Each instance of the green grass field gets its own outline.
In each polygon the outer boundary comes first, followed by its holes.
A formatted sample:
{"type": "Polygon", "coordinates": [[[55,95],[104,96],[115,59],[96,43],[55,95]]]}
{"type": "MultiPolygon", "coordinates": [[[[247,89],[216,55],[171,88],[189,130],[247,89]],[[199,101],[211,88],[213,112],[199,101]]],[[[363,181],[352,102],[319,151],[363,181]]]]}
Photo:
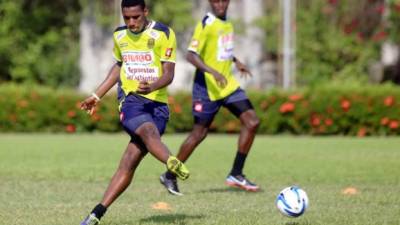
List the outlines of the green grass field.
{"type": "MultiPolygon", "coordinates": [[[[370,138],[322,137],[258,136],[246,164],[245,173],[264,189],[257,193],[249,193],[225,187],[224,180],[231,166],[236,148],[237,136],[210,135],[199,147],[187,164],[192,174],[190,179],[180,183],[181,191],[185,194],[182,198],[169,195],[159,183],[158,178],[165,167],[149,155],[142,163],[137,171],[134,182],[127,190],[111,207],[102,221],[102,225],[167,224],[191,225],[195,224],[248,225],[348,225],[400,225],[400,138],[370,138]],[[283,217],[275,207],[275,197],[282,188],[295,184],[303,188],[309,194],[310,206],[305,215],[295,219],[283,217]],[[164,202],[170,205],[170,210],[153,209],[152,205],[158,202],[164,202]],[[354,195],[343,195],[342,190],[348,187],[354,187],[359,191],[354,195]]],[[[110,178],[117,166],[128,139],[125,134],[109,135],[27,135],[0,134],[0,225],[71,225],[78,224],[101,198],[110,178]]],[[[185,135],[166,135],[163,141],[175,152],[185,135]]]]}

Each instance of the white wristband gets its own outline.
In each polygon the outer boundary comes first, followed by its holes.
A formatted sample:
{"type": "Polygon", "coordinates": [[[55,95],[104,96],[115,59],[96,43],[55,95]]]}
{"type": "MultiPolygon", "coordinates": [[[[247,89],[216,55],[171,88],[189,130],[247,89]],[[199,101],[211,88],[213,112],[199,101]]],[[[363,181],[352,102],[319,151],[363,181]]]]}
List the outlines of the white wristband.
{"type": "Polygon", "coordinates": [[[100,101],[100,97],[95,93],[93,91],[92,96],[98,101],[100,101]]]}

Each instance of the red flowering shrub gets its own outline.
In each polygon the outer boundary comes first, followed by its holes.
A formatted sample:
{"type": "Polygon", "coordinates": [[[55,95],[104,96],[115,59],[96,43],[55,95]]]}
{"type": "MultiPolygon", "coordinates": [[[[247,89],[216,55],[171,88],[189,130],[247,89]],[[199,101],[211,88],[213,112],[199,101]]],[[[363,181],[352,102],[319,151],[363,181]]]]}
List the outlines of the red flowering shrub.
{"type": "Polygon", "coordinates": [[[394,130],[399,128],[399,121],[395,120],[393,120],[389,122],[389,128],[394,130]]]}
{"type": "MultiPolygon", "coordinates": [[[[343,86],[319,86],[318,88],[298,90],[294,93],[281,90],[274,90],[267,92],[247,92],[261,123],[259,127],[259,134],[277,134],[282,133],[324,135],[338,134],[359,136],[376,135],[395,135],[400,134],[400,102],[395,100],[400,98],[400,88],[391,85],[357,87],[343,86]]],[[[79,103],[87,96],[68,90],[57,90],[39,87],[27,88],[7,85],[0,87],[0,132],[59,132],[74,133],[95,131],[110,132],[121,132],[122,129],[119,122],[118,103],[114,95],[103,98],[92,116],[79,109],[79,103]]],[[[167,132],[189,132],[193,126],[192,105],[190,93],[177,93],[169,97],[170,120],[167,126],[167,132]]],[[[239,132],[241,128],[241,122],[225,108],[221,108],[210,128],[212,132],[235,133],[239,132]]]]}
{"type": "Polygon", "coordinates": [[[69,124],[65,127],[65,131],[68,133],[73,133],[77,130],[76,129],[75,125],[71,124],[69,124]]]}
{"type": "Polygon", "coordinates": [[[280,107],[279,111],[283,114],[287,113],[292,112],[295,110],[295,106],[294,103],[290,102],[286,102],[284,103],[280,106],[280,107]]]}
{"type": "Polygon", "coordinates": [[[120,131],[117,116],[107,117],[103,120],[102,112],[117,111],[117,102],[114,96],[106,97],[101,101],[101,107],[98,107],[98,111],[94,115],[90,116],[80,109],[80,103],[87,95],[79,94],[72,90],[59,90],[43,87],[27,87],[11,85],[2,85],[0,88],[0,96],[10,96],[0,100],[0,132],[64,132],[71,133],[97,130],[111,132],[120,131]]]}
{"type": "Polygon", "coordinates": [[[345,99],[344,98],[341,102],[341,104],[340,104],[343,111],[346,112],[350,109],[351,105],[351,102],[349,100],[345,99]]]}
{"type": "Polygon", "coordinates": [[[395,100],[394,96],[389,96],[385,97],[384,101],[384,105],[388,107],[393,106],[393,105],[395,101],[395,100]]]}

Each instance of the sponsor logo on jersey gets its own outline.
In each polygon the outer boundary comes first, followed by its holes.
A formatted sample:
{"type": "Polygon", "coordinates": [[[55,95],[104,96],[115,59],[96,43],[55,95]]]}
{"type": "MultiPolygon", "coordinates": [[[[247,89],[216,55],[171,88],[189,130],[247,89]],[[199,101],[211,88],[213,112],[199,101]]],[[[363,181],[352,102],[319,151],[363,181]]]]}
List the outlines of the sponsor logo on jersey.
{"type": "Polygon", "coordinates": [[[229,34],[221,35],[219,36],[218,41],[218,53],[217,57],[218,61],[221,61],[232,60],[233,56],[234,46],[234,37],[233,33],[227,33],[229,34]]]}
{"type": "Polygon", "coordinates": [[[157,31],[153,30],[152,29],[149,33],[148,31],[149,36],[154,39],[157,40],[160,36],[160,35],[157,31]]]}
{"type": "Polygon", "coordinates": [[[173,48],[167,48],[165,54],[165,56],[169,58],[170,57],[171,57],[173,50],[173,48]]]}
{"type": "Polygon", "coordinates": [[[119,44],[120,48],[123,48],[128,46],[128,43],[127,42],[123,42],[119,44]]]}
{"type": "Polygon", "coordinates": [[[144,81],[149,82],[153,82],[157,80],[158,80],[158,68],[154,67],[128,67],[130,66],[126,67],[126,71],[127,79],[130,80],[144,81]]]}
{"type": "Polygon", "coordinates": [[[222,45],[228,45],[234,41],[234,37],[233,33],[231,33],[224,35],[220,35],[220,40],[222,45]]]}
{"type": "Polygon", "coordinates": [[[152,82],[158,79],[159,75],[159,72],[157,67],[153,65],[154,61],[153,51],[128,51],[122,53],[122,59],[125,65],[125,70],[126,78],[129,80],[145,81],[152,82]]]}
{"type": "Polygon", "coordinates": [[[191,48],[197,49],[199,45],[199,41],[195,39],[193,39],[191,43],[191,48]]]}
{"type": "Polygon", "coordinates": [[[126,35],[126,30],[122,30],[124,31],[120,31],[117,35],[116,39],[119,41],[126,35]]]}
{"type": "Polygon", "coordinates": [[[154,48],[155,44],[155,39],[153,38],[149,38],[147,43],[147,47],[150,49],[154,48]]]}
{"type": "Polygon", "coordinates": [[[129,65],[133,64],[144,65],[152,64],[154,61],[152,51],[142,51],[144,52],[136,51],[132,51],[128,52],[124,52],[122,55],[122,59],[125,64],[129,65]]]}
{"type": "Polygon", "coordinates": [[[197,102],[197,103],[194,104],[194,110],[197,112],[202,112],[203,110],[203,105],[202,104],[197,102]]]}

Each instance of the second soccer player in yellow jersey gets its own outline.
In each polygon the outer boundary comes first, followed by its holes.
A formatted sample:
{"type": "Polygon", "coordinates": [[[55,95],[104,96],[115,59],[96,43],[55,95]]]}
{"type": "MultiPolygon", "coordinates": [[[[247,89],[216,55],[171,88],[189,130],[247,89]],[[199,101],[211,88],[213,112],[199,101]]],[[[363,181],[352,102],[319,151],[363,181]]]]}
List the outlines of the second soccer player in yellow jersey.
{"type": "MultiPolygon", "coordinates": [[[[234,32],[232,23],[227,18],[227,11],[230,0],[209,0],[210,7],[212,12],[206,14],[202,20],[196,26],[187,55],[187,60],[196,67],[194,82],[192,93],[192,111],[194,119],[194,125],[192,131],[181,146],[177,158],[183,162],[187,160],[196,147],[203,141],[207,134],[209,127],[220,107],[225,107],[237,117],[241,122],[242,126],[239,137],[237,153],[231,170],[226,178],[225,183],[230,186],[242,188],[247,191],[258,191],[259,187],[254,183],[247,179],[243,173],[243,169],[246,158],[251,148],[259,124],[259,120],[250,101],[234,76],[231,69],[233,62],[239,71],[245,76],[251,75],[247,67],[238,60],[234,55],[234,32]]],[[[176,177],[177,176],[168,171],[160,176],[161,182],[171,194],[182,195],[178,188],[176,177]]]]}

